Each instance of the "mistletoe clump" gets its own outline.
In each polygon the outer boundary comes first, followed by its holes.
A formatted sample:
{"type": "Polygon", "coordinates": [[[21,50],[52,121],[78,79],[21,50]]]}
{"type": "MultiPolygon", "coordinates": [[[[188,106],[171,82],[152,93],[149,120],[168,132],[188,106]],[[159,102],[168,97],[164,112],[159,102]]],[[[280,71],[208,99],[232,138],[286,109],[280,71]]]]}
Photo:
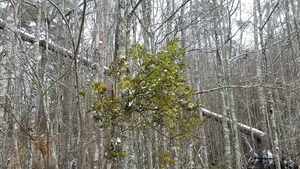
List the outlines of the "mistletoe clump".
{"type": "Polygon", "coordinates": [[[95,112],[94,119],[98,121],[102,121],[101,127],[108,127],[113,119],[114,124],[123,124],[117,122],[127,122],[129,127],[133,127],[146,124],[154,127],[163,126],[170,130],[170,137],[174,137],[182,135],[187,136],[192,130],[194,126],[202,122],[199,115],[200,100],[192,101],[191,98],[194,92],[186,84],[186,79],[183,75],[183,71],[185,67],[182,57],[185,51],[183,48],[178,47],[178,41],[172,41],[162,48],[160,52],[154,54],[146,51],[144,47],[140,45],[130,50],[130,61],[127,57],[118,61],[118,69],[111,73],[117,81],[117,89],[120,94],[115,96],[106,91],[106,87],[103,82],[96,83],[92,84],[95,95],[94,103],[92,109],[95,112]]]}

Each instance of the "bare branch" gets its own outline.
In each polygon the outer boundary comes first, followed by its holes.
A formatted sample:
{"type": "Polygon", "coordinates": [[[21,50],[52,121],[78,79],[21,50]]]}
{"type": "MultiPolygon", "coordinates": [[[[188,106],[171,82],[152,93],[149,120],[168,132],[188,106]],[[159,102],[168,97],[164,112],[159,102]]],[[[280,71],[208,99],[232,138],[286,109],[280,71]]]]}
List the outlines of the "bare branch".
{"type": "Polygon", "coordinates": [[[129,16],[130,18],[132,16],[135,11],[142,1],[143,0],[139,0],[136,4],[136,5],[132,7],[134,8],[130,11],[129,16]]]}
{"type": "Polygon", "coordinates": [[[187,4],[190,0],[187,0],[183,2],[174,12],[175,13],[173,13],[160,25],[156,28],[154,32],[158,31],[163,25],[172,19],[179,10],[187,4]]]}
{"type": "Polygon", "coordinates": [[[296,90],[300,88],[295,88],[291,89],[284,87],[276,85],[265,85],[257,84],[255,85],[237,85],[225,86],[213,88],[199,91],[194,93],[194,95],[206,93],[217,91],[222,89],[235,88],[244,88],[244,89],[260,87],[275,89],[287,90],[295,93],[299,93],[296,90]]]}
{"type": "Polygon", "coordinates": [[[75,51],[75,41],[73,35],[72,37],[72,32],[69,24],[66,18],[65,17],[65,16],[55,3],[50,0],[47,1],[56,8],[61,16],[67,27],[70,35],[73,48],[75,51]]]}

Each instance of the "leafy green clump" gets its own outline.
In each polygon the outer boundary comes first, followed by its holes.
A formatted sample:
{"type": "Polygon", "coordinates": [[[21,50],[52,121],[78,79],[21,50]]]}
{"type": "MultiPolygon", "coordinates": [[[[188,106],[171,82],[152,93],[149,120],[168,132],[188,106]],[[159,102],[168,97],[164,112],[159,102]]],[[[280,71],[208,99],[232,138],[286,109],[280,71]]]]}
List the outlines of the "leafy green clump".
{"type": "Polygon", "coordinates": [[[103,82],[96,83],[92,84],[93,89],[95,96],[94,103],[92,110],[96,112],[93,119],[102,121],[101,127],[108,127],[113,119],[115,124],[120,124],[115,121],[128,122],[131,129],[139,124],[147,124],[153,127],[162,126],[166,127],[170,132],[172,137],[183,135],[187,136],[192,130],[194,126],[201,123],[198,110],[200,106],[200,101],[196,101],[192,102],[190,98],[194,92],[186,84],[186,78],[182,76],[185,65],[181,58],[186,50],[178,47],[178,41],[172,41],[162,48],[160,52],[153,54],[146,51],[144,47],[140,45],[130,50],[130,60],[126,59],[121,59],[118,64],[118,70],[112,73],[118,81],[117,83],[117,89],[120,94],[116,96],[109,94],[103,82]],[[136,119],[139,119],[138,123],[136,119]]]}

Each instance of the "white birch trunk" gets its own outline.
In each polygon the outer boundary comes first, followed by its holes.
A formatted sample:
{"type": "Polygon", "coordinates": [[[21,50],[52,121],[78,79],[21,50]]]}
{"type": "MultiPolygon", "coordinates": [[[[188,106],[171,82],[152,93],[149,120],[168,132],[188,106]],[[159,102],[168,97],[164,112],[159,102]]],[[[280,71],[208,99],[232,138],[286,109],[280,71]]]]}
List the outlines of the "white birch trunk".
{"type": "MultiPolygon", "coordinates": [[[[291,42],[291,41],[293,37],[291,33],[293,25],[291,20],[294,20],[294,24],[295,30],[298,30],[298,24],[296,20],[297,15],[295,12],[295,5],[289,3],[291,3],[290,1],[286,1],[285,4],[285,17],[287,25],[287,43],[291,42]],[[289,7],[290,5],[292,9],[292,15],[289,7]],[[293,19],[291,19],[292,17],[293,15],[293,19]]],[[[293,121],[294,117],[292,115],[292,100],[293,94],[292,94],[287,91],[284,92],[284,97],[286,101],[286,110],[280,110],[281,113],[278,115],[284,116],[284,113],[287,114],[288,120],[288,125],[292,127],[291,128],[287,133],[287,137],[294,136],[296,135],[297,128],[295,127],[294,126],[293,121]]],[[[299,69],[297,69],[297,63],[296,59],[297,57],[297,53],[299,53],[299,48],[295,47],[291,44],[290,43],[289,47],[292,57],[292,64],[293,70],[293,74],[298,74],[295,72],[299,72],[299,69]]],[[[289,88],[287,84],[286,78],[288,79],[289,78],[284,76],[285,67],[286,61],[285,57],[279,57],[281,58],[280,69],[281,73],[280,77],[282,84],[285,88],[289,88]]],[[[296,141],[295,139],[285,140],[287,151],[291,154],[295,154],[297,150],[295,149],[296,145],[296,141]]],[[[276,96],[278,101],[276,102],[281,103],[280,98],[280,96],[278,90],[276,91],[277,95],[276,96]]],[[[294,88],[300,88],[297,86],[299,86],[297,82],[293,78],[294,88]]],[[[299,42],[300,38],[298,34],[297,35],[298,45],[299,47],[299,42]]],[[[280,121],[283,118],[276,118],[279,119],[279,120],[279,124],[283,124],[280,121]]],[[[298,104],[299,105],[299,100],[298,102],[296,101],[298,104]]],[[[299,107],[298,108],[298,109],[300,113],[299,107]]]]}
{"type": "Polygon", "coordinates": [[[42,10],[41,12],[42,5],[40,1],[37,1],[36,6],[36,18],[37,18],[36,22],[35,37],[33,47],[34,45],[33,52],[33,59],[32,63],[33,69],[32,71],[33,79],[35,79],[36,88],[38,95],[37,93],[36,102],[36,112],[35,117],[30,117],[31,120],[36,122],[36,126],[37,132],[45,132],[47,127],[46,125],[44,105],[43,86],[44,82],[43,75],[45,70],[44,68],[46,67],[42,67],[40,66],[45,66],[44,64],[44,60],[42,60],[46,58],[41,57],[39,46],[41,23],[41,16],[42,10]]]}
{"type": "MultiPolygon", "coordinates": [[[[51,102],[50,92],[47,92],[47,94],[45,98],[45,115],[47,127],[47,148],[48,154],[47,159],[48,167],[52,167],[56,169],[58,169],[58,160],[56,148],[56,144],[54,142],[54,128],[52,120],[50,116],[50,100],[51,102]]],[[[48,50],[46,50],[42,54],[42,58],[40,64],[43,71],[46,70],[46,66],[47,58],[49,57],[48,52],[48,50]]],[[[48,30],[48,26],[46,23],[46,49],[48,48],[48,42],[47,44],[49,37],[48,30]]],[[[48,78],[45,78],[45,88],[48,88],[48,78]]]]}
{"type": "Polygon", "coordinates": [[[20,76],[19,68],[20,64],[17,56],[19,55],[18,51],[18,47],[14,32],[11,31],[16,29],[16,25],[18,22],[17,14],[18,14],[19,3],[15,3],[13,7],[8,7],[13,9],[7,20],[8,24],[7,27],[8,41],[6,42],[6,46],[8,51],[7,56],[11,64],[7,66],[13,66],[8,68],[7,73],[8,71],[8,84],[7,88],[8,88],[6,96],[7,99],[6,108],[9,111],[6,112],[8,117],[6,123],[13,128],[8,128],[8,130],[11,130],[11,142],[12,146],[13,154],[8,160],[7,167],[21,168],[20,158],[19,143],[18,138],[19,140],[19,134],[20,130],[18,122],[20,121],[21,112],[20,111],[20,91],[21,87],[19,81],[16,77],[20,76]]]}
{"type": "MultiPolygon", "coordinates": [[[[223,120],[222,125],[223,136],[224,152],[224,156],[225,164],[226,168],[231,169],[232,167],[231,154],[230,135],[229,137],[230,132],[226,123],[225,118],[227,115],[228,106],[226,105],[225,90],[220,90],[219,94],[220,94],[221,105],[222,111],[223,120]]],[[[222,55],[219,50],[220,46],[219,36],[220,32],[219,31],[220,27],[220,23],[219,14],[216,10],[214,13],[214,25],[215,29],[214,32],[215,40],[216,56],[216,66],[217,72],[216,70],[219,88],[225,85],[223,81],[224,75],[224,63],[222,55]]],[[[217,4],[216,0],[214,0],[214,3],[217,4]]]]}
{"type": "MultiPolygon", "coordinates": [[[[239,134],[237,126],[237,120],[235,110],[235,103],[234,99],[233,90],[232,88],[227,88],[229,89],[225,90],[227,97],[227,101],[232,122],[233,143],[234,154],[235,164],[235,168],[242,168],[241,159],[241,155],[239,139],[239,134]]],[[[227,86],[233,85],[232,84],[232,68],[230,60],[231,59],[233,46],[232,43],[232,39],[228,39],[229,40],[227,45],[226,46],[225,51],[225,55],[226,55],[224,59],[225,67],[224,66],[225,72],[225,77],[227,86]]],[[[227,7],[227,12],[228,10],[227,17],[228,24],[227,27],[227,38],[225,39],[232,37],[232,35],[231,31],[232,25],[231,20],[232,12],[228,6],[227,7]]]]}
{"type": "MultiPolygon", "coordinates": [[[[202,162],[201,166],[202,164],[203,169],[208,169],[209,167],[208,157],[207,148],[206,138],[205,129],[205,125],[203,125],[199,127],[199,131],[200,137],[201,138],[200,143],[201,147],[200,154],[196,154],[196,156],[200,156],[202,162]]],[[[200,62],[201,62],[199,55],[198,57],[195,57],[194,62],[195,69],[196,71],[194,73],[194,82],[196,86],[197,91],[199,91],[201,90],[200,85],[201,87],[201,76],[200,72],[202,71],[200,66],[200,62]]],[[[194,143],[192,142],[189,146],[189,154],[190,158],[189,159],[190,166],[189,166],[191,169],[194,168],[194,160],[191,156],[194,156],[193,149],[194,149],[194,143]],[[191,147],[192,145],[193,147],[191,147]]],[[[199,111],[199,117],[200,119],[204,119],[203,114],[201,108],[199,111]]],[[[197,97],[195,97],[197,100],[201,100],[201,98],[199,94],[197,97]]],[[[204,45],[208,45],[207,43],[204,45]]],[[[200,45],[199,48],[201,48],[200,45]]]]}
{"type": "Polygon", "coordinates": [[[2,57],[1,63],[2,63],[0,67],[1,71],[1,75],[2,77],[0,81],[2,90],[0,91],[1,95],[1,102],[3,99],[3,105],[4,107],[1,107],[1,116],[3,121],[1,126],[4,130],[3,145],[3,150],[2,152],[6,154],[6,156],[2,156],[3,162],[6,164],[2,166],[5,168],[9,168],[10,164],[10,163],[14,162],[12,160],[12,155],[8,155],[8,154],[12,154],[11,150],[9,150],[12,144],[12,132],[13,122],[11,114],[11,108],[9,98],[9,94],[12,81],[11,76],[12,70],[10,62],[13,56],[13,48],[14,34],[10,31],[15,27],[14,24],[14,12],[15,10],[11,7],[9,2],[7,2],[7,6],[10,12],[7,17],[6,22],[7,22],[7,26],[4,30],[7,36],[5,38],[5,45],[6,57],[2,57]],[[2,113],[2,108],[3,108],[3,112],[2,113]]]}
{"type": "MultiPolygon", "coordinates": [[[[267,132],[268,130],[268,119],[266,109],[266,99],[264,93],[263,87],[258,86],[257,91],[259,105],[260,119],[259,125],[262,130],[267,132]]],[[[260,4],[260,0],[253,0],[253,4],[254,26],[254,46],[256,51],[260,50],[259,46],[259,35],[261,34],[258,30],[258,25],[259,19],[261,20],[260,4]],[[258,19],[257,13],[259,13],[259,17],[258,19]]],[[[259,84],[263,84],[264,83],[263,78],[261,53],[256,56],[256,76],[259,84]]],[[[268,144],[267,144],[269,139],[266,137],[258,143],[258,151],[261,152],[265,149],[268,149],[268,144]]],[[[260,36],[261,39],[263,37],[261,36],[260,36]]]]}
{"type": "Polygon", "coordinates": [[[194,152],[194,143],[190,143],[192,144],[189,144],[188,148],[187,152],[188,150],[188,161],[189,159],[188,169],[195,169],[194,155],[193,150],[194,152]]]}
{"type": "MultiPolygon", "coordinates": [[[[203,169],[208,169],[209,167],[208,155],[207,151],[207,147],[206,138],[204,125],[199,127],[200,132],[199,130],[201,141],[201,157],[202,161],[203,169]]],[[[201,111],[200,114],[200,116],[198,116],[202,119],[203,119],[203,115],[201,111]]],[[[190,162],[191,164],[194,162],[190,162]]],[[[197,154],[196,154],[197,156],[199,155],[197,154]]]]}
{"type": "Polygon", "coordinates": [[[271,124],[272,138],[273,145],[272,149],[274,156],[274,157],[276,168],[280,169],[281,167],[280,162],[281,160],[280,155],[280,151],[278,135],[278,129],[275,116],[278,112],[276,111],[274,107],[274,103],[272,93],[270,89],[268,89],[268,102],[270,105],[270,114],[269,116],[271,124]]]}
{"type": "MultiPolygon", "coordinates": [[[[267,99],[267,103],[269,106],[269,113],[265,111],[267,110],[263,107],[265,106],[261,106],[261,111],[266,113],[266,121],[271,133],[271,139],[272,151],[273,151],[276,168],[280,169],[281,168],[280,164],[281,158],[280,160],[279,149],[279,145],[276,121],[275,116],[276,111],[274,108],[274,103],[272,93],[270,89],[267,90],[267,97],[265,97],[263,92],[260,88],[259,93],[260,103],[263,104],[264,100],[267,99]]],[[[262,16],[262,11],[261,7],[260,0],[257,0],[257,5],[260,22],[259,36],[260,38],[260,46],[262,51],[261,56],[262,57],[257,59],[261,65],[258,65],[257,70],[257,76],[260,80],[261,84],[265,83],[264,82],[264,78],[269,81],[269,72],[267,66],[267,55],[265,47],[264,36],[263,32],[264,28],[262,27],[264,22],[262,16]],[[264,72],[261,71],[264,70],[264,72]]]]}
{"type": "MultiPolygon", "coordinates": [[[[145,138],[145,142],[147,157],[147,168],[152,168],[150,169],[154,168],[153,161],[153,157],[152,159],[153,153],[153,147],[152,145],[153,141],[152,143],[153,133],[151,132],[155,132],[150,128],[146,128],[147,132],[147,138],[145,138]]],[[[144,153],[141,154],[144,155],[144,153]]],[[[143,156],[142,157],[143,159],[143,156]]]]}
{"type": "Polygon", "coordinates": [[[132,130],[127,131],[128,133],[128,138],[127,138],[128,140],[127,151],[126,151],[128,155],[126,156],[128,156],[127,161],[128,159],[127,164],[127,168],[130,169],[136,169],[136,157],[133,146],[134,142],[134,141],[136,138],[134,136],[134,131],[132,130]]]}
{"type": "MultiPolygon", "coordinates": [[[[117,69],[116,63],[122,58],[125,58],[130,56],[127,56],[129,42],[130,28],[130,23],[131,19],[130,16],[128,16],[131,4],[131,2],[127,0],[123,1],[122,0],[118,0],[117,5],[117,19],[115,45],[115,54],[114,58],[115,64],[115,69],[117,69]]],[[[121,168],[127,169],[129,167],[133,167],[134,165],[133,160],[130,159],[133,155],[132,146],[131,146],[133,143],[131,138],[130,137],[130,131],[126,130],[128,129],[128,125],[126,121],[122,121],[122,126],[126,129],[122,134],[122,139],[121,137],[122,143],[121,142],[122,147],[122,151],[126,151],[126,157],[121,160],[120,164],[121,168]]],[[[113,97],[120,97],[122,93],[121,94],[117,87],[118,79],[119,78],[115,78],[114,85],[115,96],[113,97]]],[[[127,73],[129,73],[129,69],[127,73]]]]}
{"type": "Polygon", "coordinates": [[[158,145],[159,141],[157,140],[159,140],[158,133],[156,132],[153,133],[153,137],[152,142],[157,146],[153,146],[154,152],[155,152],[154,157],[154,159],[153,164],[154,168],[160,168],[160,164],[159,153],[160,153],[158,145]]]}
{"type": "MultiPolygon", "coordinates": [[[[15,168],[21,168],[20,159],[19,147],[18,136],[19,130],[19,126],[17,122],[15,122],[13,128],[14,126],[13,131],[13,137],[12,137],[14,148],[14,155],[13,159],[12,159],[14,164],[13,164],[15,168]]],[[[11,112],[14,113],[16,112],[11,112]]]]}

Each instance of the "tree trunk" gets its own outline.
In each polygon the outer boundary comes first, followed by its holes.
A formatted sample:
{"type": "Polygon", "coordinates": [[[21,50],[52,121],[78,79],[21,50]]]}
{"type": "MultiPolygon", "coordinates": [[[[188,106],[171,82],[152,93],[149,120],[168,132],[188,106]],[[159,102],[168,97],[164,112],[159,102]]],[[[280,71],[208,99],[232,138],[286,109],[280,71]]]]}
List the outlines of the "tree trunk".
{"type": "MultiPolygon", "coordinates": [[[[271,134],[271,140],[272,150],[274,154],[274,158],[276,167],[280,169],[280,161],[281,161],[279,153],[279,146],[277,128],[275,116],[276,112],[277,113],[275,109],[274,108],[274,103],[273,99],[272,92],[269,88],[267,91],[266,90],[267,94],[266,98],[264,95],[264,91],[261,89],[259,89],[259,95],[261,107],[261,111],[266,113],[266,122],[271,134]],[[267,110],[263,105],[263,104],[267,105],[269,109],[267,113],[266,109],[267,110]]],[[[259,32],[260,44],[260,48],[262,52],[260,57],[258,59],[260,65],[258,65],[257,70],[257,78],[258,76],[260,84],[267,83],[270,81],[269,69],[267,63],[267,59],[266,46],[264,36],[264,27],[262,27],[266,25],[263,20],[262,16],[262,12],[260,0],[257,0],[257,8],[259,16],[260,23],[259,32]]],[[[269,9],[268,7],[268,11],[272,11],[269,9]]]]}
{"type": "MultiPolygon", "coordinates": [[[[225,90],[227,98],[227,104],[229,108],[228,110],[230,113],[230,117],[232,121],[232,126],[233,142],[234,156],[235,164],[235,168],[242,168],[241,157],[240,145],[239,140],[239,134],[237,126],[237,120],[235,110],[235,104],[233,90],[232,88],[227,88],[229,89],[225,90]]],[[[231,16],[236,12],[236,7],[235,9],[234,7],[232,12],[229,6],[230,5],[234,6],[236,4],[228,4],[227,7],[227,28],[224,29],[227,30],[227,34],[225,33],[227,37],[225,38],[227,43],[224,50],[225,50],[224,64],[226,85],[229,86],[233,84],[232,75],[232,68],[231,61],[230,60],[233,55],[232,51],[233,49],[232,39],[231,37],[233,36],[231,32],[232,26],[231,16]]]]}
{"type": "MultiPolygon", "coordinates": [[[[264,93],[263,87],[258,86],[260,87],[257,88],[257,92],[259,104],[259,110],[260,118],[259,127],[264,131],[268,131],[268,127],[267,126],[268,122],[267,118],[268,120],[266,109],[266,99],[264,93]]],[[[259,40],[258,42],[261,32],[262,34],[261,29],[259,33],[258,30],[258,25],[259,19],[261,20],[262,18],[260,10],[260,1],[258,0],[254,0],[253,4],[254,26],[254,40],[255,50],[257,51],[260,49],[262,49],[262,53],[265,49],[261,48],[259,48],[259,40]],[[257,12],[259,13],[259,17],[258,19],[257,12]]],[[[256,57],[256,63],[257,61],[256,68],[256,74],[258,81],[259,85],[264,83],[263,79],[262,64],[262,57],[259,53],[256,57]]],[[[258,151],[261,152],[265,149],[268,149],[268,140],[269,140],[266,136],[266,138],[258,142],[258,151]]]]}
{"type": "MultiPolygon", "coordinates": [[[[228,109],[227,104],[226,106],[225,90],[220,90],[219,94],[220,94],[221,103],[222,115],[224,119],[222,121],[223,140],[224,148],[224,154],[225,166],[229,169],[233,168],[232,167],[231,154],[230,135],[229,129],[225,120],[225,117],[227,117],[227,113],[228,109]]],[[[224,68],[223,58],[220,50],[220,43],[219,39],[220,33],[220,23],[219,14],[217,10],[215,10],[214,15],[214,29],[215,27],[214,34],[215,39],[216,57],[216,71],[218,82],[218,86],[222,88],[225,84],[223,80],[225,75],[224,68]]],[[[217,4],[216,0],[214,0],[214,3],[217,4]]]]}

